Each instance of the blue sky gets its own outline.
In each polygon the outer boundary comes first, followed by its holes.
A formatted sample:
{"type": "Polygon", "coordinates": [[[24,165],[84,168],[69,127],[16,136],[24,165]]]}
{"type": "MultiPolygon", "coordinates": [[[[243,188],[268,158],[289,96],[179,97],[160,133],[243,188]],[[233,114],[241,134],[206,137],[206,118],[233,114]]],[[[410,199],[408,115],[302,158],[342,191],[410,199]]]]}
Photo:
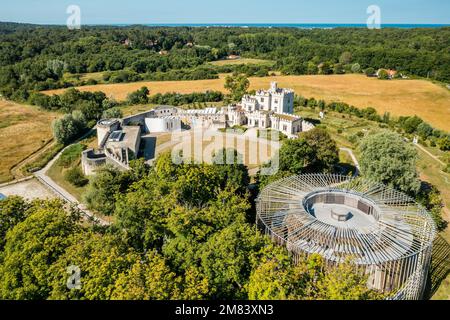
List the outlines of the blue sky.
{"type": "Polygon", "coordinates": [[[81,9],[81,24],[134,23],[138,24],[167,23],[366,23],[367,17],[366,10],[368,6],[373,4],[378,5],[381,9],[383,23],[450,24],[450,0],[444,0],[219,0],[73,0],[3,0],[0,6],[0,21],[9,21],[48,24],[65,24],[67,19],[66,8],[70,5],[78,5],[81,9]]]}

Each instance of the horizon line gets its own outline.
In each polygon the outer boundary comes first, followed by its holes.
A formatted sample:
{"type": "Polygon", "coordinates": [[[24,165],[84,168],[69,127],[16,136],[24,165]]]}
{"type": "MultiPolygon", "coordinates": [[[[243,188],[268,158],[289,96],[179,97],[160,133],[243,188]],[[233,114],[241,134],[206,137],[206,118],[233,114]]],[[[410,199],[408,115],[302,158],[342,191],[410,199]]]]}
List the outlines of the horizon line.
{"type": "MultiPolygon", "coordinates": [[[[352,22],[344,23],[322,22],[309,22],[304,23],[300,22],[180,22],[159,22],[155,23],[135,22],[137,23],[129,22],[107,22],[105,23],[86,23],[81,25],[90,26],[197,26],[250,26],[264,26],[268,27],[272,25],[276,26],[317,25],[351,26],[366,26],[366,23],[350,23],[352,22]]],[[[395,25],[402,26],[450,26],[450,23],[407,23],[403,22],[401,23],[381,23],[380,26],[391,26],[395,25]]],[[[22,24],[44,26],[65,26],[65,23],[45,23],[27,22],[5,21],[0,21],[2,23],[22,24]]]]}

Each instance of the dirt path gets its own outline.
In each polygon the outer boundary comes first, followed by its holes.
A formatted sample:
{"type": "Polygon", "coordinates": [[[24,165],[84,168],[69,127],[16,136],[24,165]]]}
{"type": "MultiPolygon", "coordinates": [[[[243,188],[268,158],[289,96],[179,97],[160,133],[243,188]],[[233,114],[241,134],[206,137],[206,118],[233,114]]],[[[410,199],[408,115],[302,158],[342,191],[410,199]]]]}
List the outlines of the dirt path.
{"type": "Polygon", "coordinates": [[[46,174],[50,168],[59,158],[65,149],[71,146],[69,145],[58,153],[44,168],[34,173],[34,175],[39,181],[50,189],[60,198],[67,202],[75,205],[89,218],[102,225],[108,225],[110,223],[98,217],[90,211],[82,204],[72,195],[59,185],[46,174]]]}
{"type": "Polygon", "coordinates": [[[356,170],[354,174],[354,177],[357,177],[359,175],[360,171],[360,166],[358,161],[356,157],[351,149],[342,147],[342,148],[339,149],[342,151],[348,153],[352,160],[356,168],[356,170]]]}
{"type": "Polygon", "coordinates": [[[447,165],[437,157],[431,153],[422,146],[418,144],[415,144],[416,147],[420,149],[432,158],[438,162],[443,166],[447,165]]]}

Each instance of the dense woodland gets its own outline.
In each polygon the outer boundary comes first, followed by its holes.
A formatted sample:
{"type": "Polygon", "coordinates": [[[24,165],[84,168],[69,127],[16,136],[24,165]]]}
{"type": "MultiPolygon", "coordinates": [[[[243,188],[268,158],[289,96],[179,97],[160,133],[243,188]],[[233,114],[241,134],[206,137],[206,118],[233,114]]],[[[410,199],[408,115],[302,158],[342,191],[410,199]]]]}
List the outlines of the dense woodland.
{"type": "MultiPolygon", "coordinates": [[[[15,100],[27,100],[32,91],[86,84],[83,80],[66,75],[107,71],[101,80],[107,82],[127,82],[141,80],[179,80],[216,78],[219,72],[240,71],[249,75],[265,76],[269,71],[268,66],[211,66],[204,63],[225,58],[230,54],[273,60],[277,64],[273,67],[285,74],[302,74],[360,72],[367,68],[391,68],[413,76],[428,77],[445,82],[450,81],[450,28],[432,29],[388,29],[376,30],[339,28],[333,30],[281,28],[268,29],[258,28],[193,28],[185,27],[171,28],[138,26],[122,27],[84,27],[80,30],[69,30],[65,27],[0,23],[0,86],[2,95],[15,100]]],[[[91,79],[89,85],[97,82],[91,79]]]]}

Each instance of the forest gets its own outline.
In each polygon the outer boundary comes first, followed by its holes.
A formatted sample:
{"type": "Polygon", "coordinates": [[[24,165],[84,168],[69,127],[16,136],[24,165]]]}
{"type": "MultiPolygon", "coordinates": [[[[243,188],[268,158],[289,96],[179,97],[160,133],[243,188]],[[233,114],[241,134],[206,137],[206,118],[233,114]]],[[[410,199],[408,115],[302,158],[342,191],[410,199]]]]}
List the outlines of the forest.
{"type": "Polygon", "coordinates": [[[140,26],[118,27],[84,27],[80,30],[70,30],[61,26],[41,26],[7,23],[0,23],[0,91],[5,97],[18,101],[26,101],[33,92],[37,91],[97,83],[94,79],[84,80],[78,76],[85,73],[104,72],[101,81],[108,83],[147,80],[187,80],[216,78],[220,72],[237,72],[252,76],[266,76],[269,71],[268,65],[232,66],[216,66],[207,63],[223,59],[230,55],[271,60],[275,62],[274,69],[284,74],[323,74],[361,72],[366,69],[390,68],[415,77],[425,77],[444,82],[450,81],[450,54],[448,50],[450,40],[450,28],[408,29],[387,29],[375,30],[339,28],[330,30],[281,28],[266,29],[262,28],[238,28],[150,27],[140,26]]]}

